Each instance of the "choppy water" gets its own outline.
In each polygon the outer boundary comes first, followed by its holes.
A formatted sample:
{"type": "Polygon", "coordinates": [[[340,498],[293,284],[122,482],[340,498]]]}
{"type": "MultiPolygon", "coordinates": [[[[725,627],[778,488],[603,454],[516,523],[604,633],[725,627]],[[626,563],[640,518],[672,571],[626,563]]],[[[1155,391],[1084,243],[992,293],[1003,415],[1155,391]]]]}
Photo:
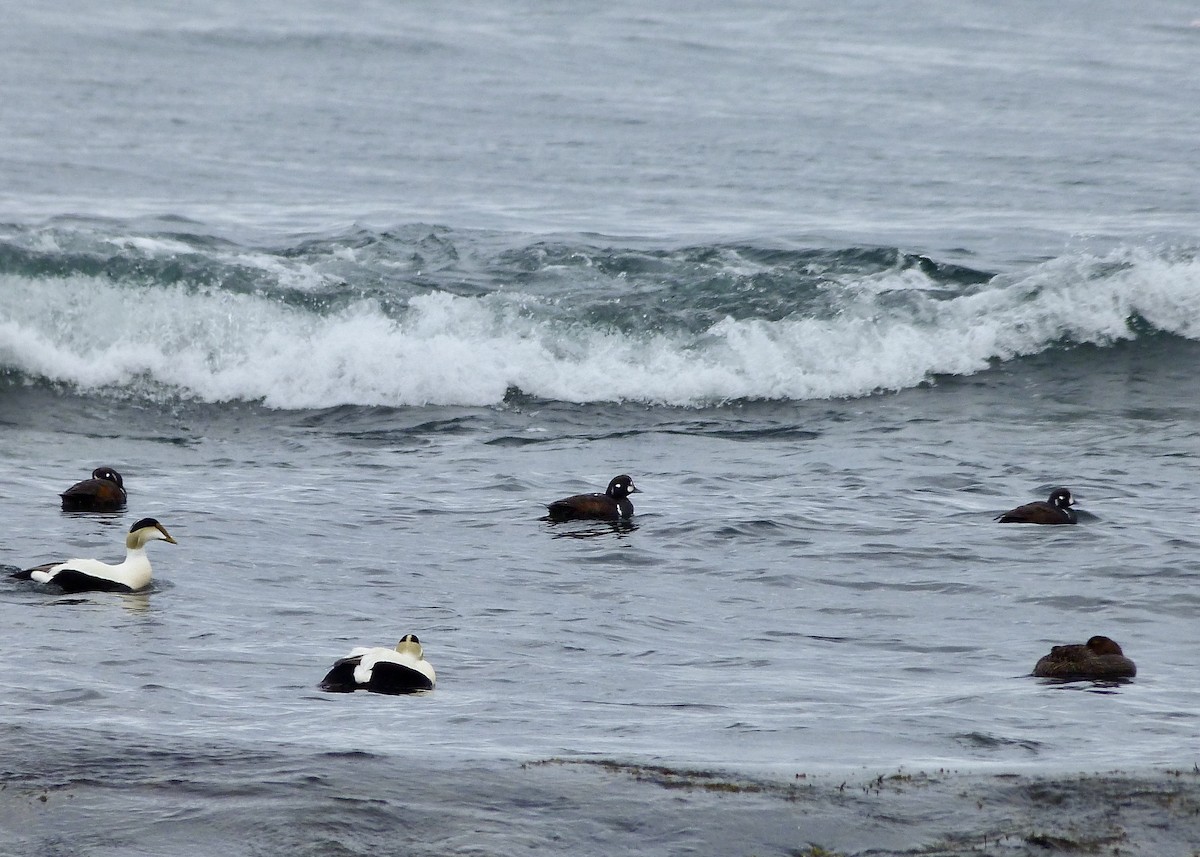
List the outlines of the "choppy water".
{"type": "Polygon", "coordinates": [[[632,9],[395,5],[96,9],[17,10],[0,38],[6,118],[0,157],[0,457],[5,462],[3,565],[12,570],[70,554],[114,559],[130,522],[154,514],[180,542],[151,546],[157,581],[147,595],[58,597],[12,582],[0,596],[3,663],[0,854],[802,853],[811,843],[843,853],[1040,853],[1116,846],[1141,854],[1191,854],[1197,830],[1197,629],[1200,309],[1193,57],[1200,35],[1187,4],[997,7],[632,9]],[[392,645],[406,631],[420,634],[440,683],[423,697],[332,696],[314,687],[330,664],[358,644],[392,645]],[[1117,687],[1044,685],[1027,674],[1052,643],[1113,636],[1140,667],[1136,681],[1117,687]],[[622,471],[641,486],[633,527],[545,524],[541,503],[602,485],[622,471]],[[123,515],[63,515],[55,495],[102,463],[123,472],[131,499],[123,515]],[[991,518],[1060,484],[1070,485],[1085,512],[1076,528],[1002,527],[991,518]]]}

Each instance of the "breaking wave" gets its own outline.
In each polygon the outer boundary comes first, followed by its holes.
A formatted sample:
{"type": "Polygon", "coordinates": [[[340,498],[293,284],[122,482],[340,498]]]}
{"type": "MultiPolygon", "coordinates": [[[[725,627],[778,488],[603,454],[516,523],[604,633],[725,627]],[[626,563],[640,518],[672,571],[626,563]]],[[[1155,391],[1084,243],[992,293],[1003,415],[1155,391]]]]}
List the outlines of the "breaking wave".
{"type": "Polygon", "coordinates": [[[681,248],[612,246],[588,236],[557,241],[414,226],[383,233],[363,229],[256,249],[178,229],[168,234],[125,234],[119,230],[14,229],[0,234],[0,370],[30,382],[62,385],[87,393],[213,402],[255,401],[276,409],[370,406],[498,404],[515,390],[532,397],[569,402],[624,401],[693,406],[748,399],[795,400],[856,397],[984,371],[996,363],[1087,343],[1103,346],[1153,333],[1200,339],[1200,261],[1194,252],[1133,250],[1056,258],[1016,271],[988,273],[889,248],[800,248],[715,245],[681,248]]]}

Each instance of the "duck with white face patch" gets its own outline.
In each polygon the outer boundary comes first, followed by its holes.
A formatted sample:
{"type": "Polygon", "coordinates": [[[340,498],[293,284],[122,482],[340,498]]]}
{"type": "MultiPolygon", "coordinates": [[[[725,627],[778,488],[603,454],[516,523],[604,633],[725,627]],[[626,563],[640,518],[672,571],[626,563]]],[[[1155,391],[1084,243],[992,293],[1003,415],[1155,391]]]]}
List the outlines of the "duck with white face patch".
{"type": "Polygon", "coordinates": [[[1017,507],[997,517],[997,521],[1003,523],[1027,523],[1053,525],[1058,524],[1077,524],[1077,516],[1071,508],[1075,503],[1070,491],[1062,486],[1052,491],[1047,501],[1037,501],[1017,507]]]}
{"type": "Polygon", "coordinates": [[[14,573],[12,577],[49,585],[66,592],[101,591],[138,591],[150,586],[152,571],[145,547],[150,541],[161,540],[176,545],[175,540],[155,518],[144,518],[133,524],[126,537],[126,557],[122,563],[110,564],[91,558],[79,558],[45,564],[14,573]]]}
{"type": "Polygon", "coordinates": [[[614,521],[632,518],[634,511],[633,503],[628,499],[631,493],[641,493],[630,476],[622,474],[612,479],[604,493],[580,494],[558,500],[548,505],[548,514],[542,519],[557,522],[562,522],[574,520],[605,520],[614,521]]]}
{"type": "Polygon", "coordinates": [[[117,511],[125,507],[127,498],[121,475],[111,467],[98,467],[92,473],[91,478],[78,482],[70,487],[60,495],[63,512],[102,512],[117,511]]]}

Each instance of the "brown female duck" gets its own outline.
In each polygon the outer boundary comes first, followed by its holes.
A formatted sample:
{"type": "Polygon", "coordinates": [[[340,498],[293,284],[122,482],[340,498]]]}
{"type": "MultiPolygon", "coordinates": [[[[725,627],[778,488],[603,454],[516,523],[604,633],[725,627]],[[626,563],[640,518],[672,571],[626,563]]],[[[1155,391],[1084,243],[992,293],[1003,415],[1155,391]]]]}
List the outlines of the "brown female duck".
{"type": "Polygon", "coordinates": [[[92,478],[74,484],[60,495],[63,511],[80,512],[93,512],[116,511],[125,506],[127,497],[120,474],[111,467],[98,467],[92,473],[92,478]]]}
{"type": "Polygon", "coordinates": [[[629,475],[619,475],[611,480],[605,492],[576,495],[558,500],[548,505],[548,513],[544,519],[556,522],[585,519],[614,521],[631,518],[634,511],[632,502],[627,498],[631,493],[641,493],[629,475]]]}
{"type": "Polygon", "coordinates": [[[996,520],[1002,523],[1062,524],[1076,524],[1077,517],[1070,507],[1075,504],[1070,491],[1064,487],[1058,487],[1051,492],[1048,501],[1037,501],[1017,507],[997,517],[996,520]]]}
{"type": "Polygon", "coordinates": [[[1087,680],[1112,680],[1136,677],[1136,667],[1133,661],[1125,657],[1120,646],[1109,637],[1096,635],[1092,637],[1083,645],[1075,644],[1054,646],[1049,654],[1041,658],[1034,667],[1033,676],[1057,679],[1068,681],[1087,680]]]}

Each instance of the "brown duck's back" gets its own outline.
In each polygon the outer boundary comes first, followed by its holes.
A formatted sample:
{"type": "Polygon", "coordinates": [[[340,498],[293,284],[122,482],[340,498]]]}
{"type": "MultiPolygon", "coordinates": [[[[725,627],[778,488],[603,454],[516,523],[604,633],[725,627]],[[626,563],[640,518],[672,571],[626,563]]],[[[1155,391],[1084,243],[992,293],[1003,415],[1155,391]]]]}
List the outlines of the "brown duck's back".
{"type": "Polygon", "coordinates": [[[119,509],[126,504],[126,492],[111,480],[92,478],[73,485],[61,494],[63,511],[106,511],[119,509]]]}
{"type": "Polygon", "coordinates": [[[1049,654],[1039,659],[1032,674],[1037,677],[1070,680],[1088,679],[1093,680],[1110,680],[1136,677],[1136,667],[1133,661],[1124,656],[1120,646],[1106,637],[1093,637],[1085,644],[1075,644],[1054,646],[1049,654]]]}

